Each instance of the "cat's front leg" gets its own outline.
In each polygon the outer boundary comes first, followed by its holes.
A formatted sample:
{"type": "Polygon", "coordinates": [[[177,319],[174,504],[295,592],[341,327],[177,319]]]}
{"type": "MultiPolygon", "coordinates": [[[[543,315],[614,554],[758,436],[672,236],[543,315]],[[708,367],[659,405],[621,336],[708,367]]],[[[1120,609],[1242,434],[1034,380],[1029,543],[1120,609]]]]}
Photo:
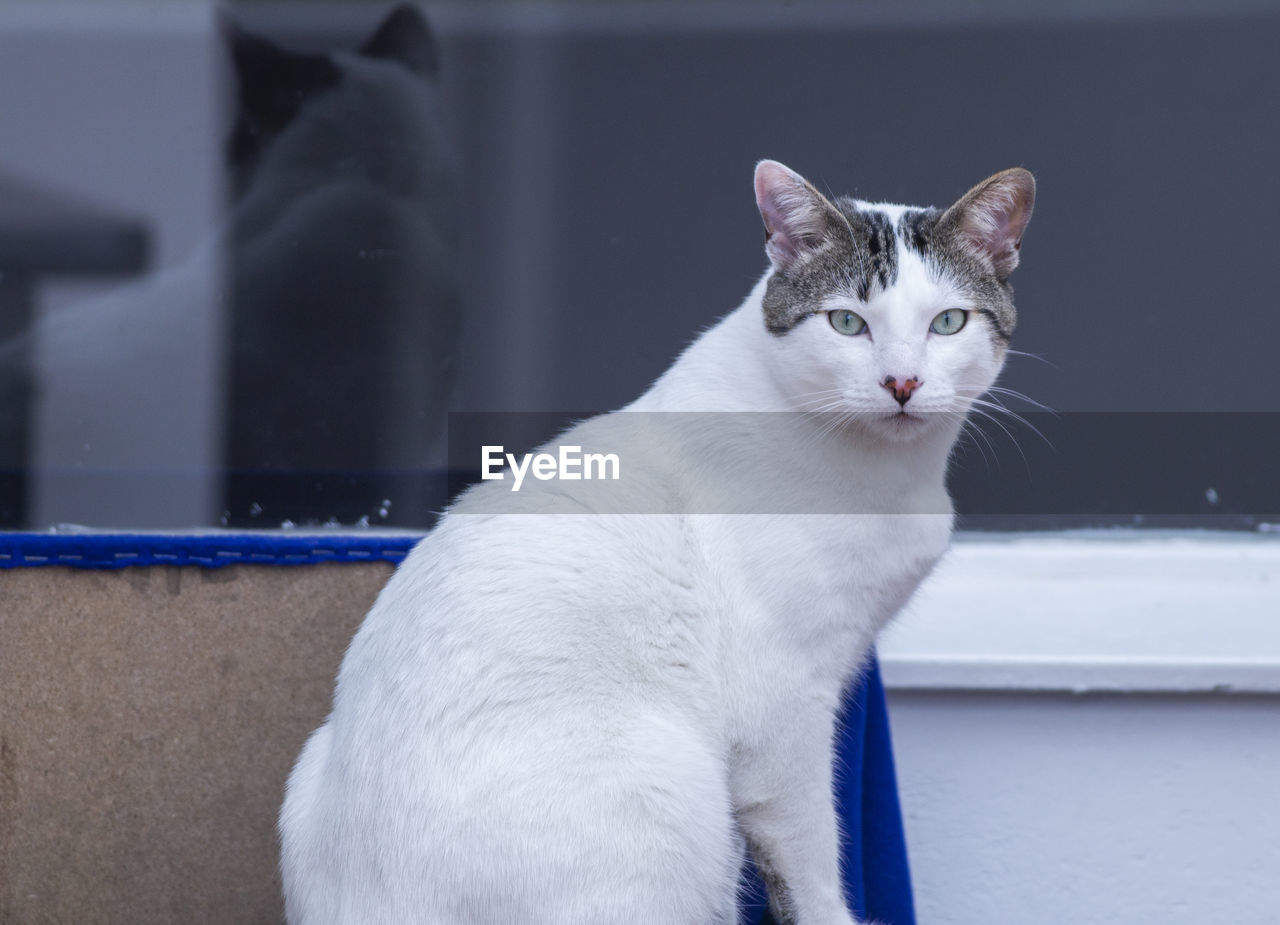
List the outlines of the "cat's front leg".
{"type": "Polygon", "coordinates": [[[779,925],[856,925],[844,898],[839,866],[839,840],[832,788],[834,714],[824,710],[821,716],[804,716],[802,708],[774,727],[769,738],[735,747],[731,776],[736,817],[742,833],[769,892],[771,910],[779,925]]]}

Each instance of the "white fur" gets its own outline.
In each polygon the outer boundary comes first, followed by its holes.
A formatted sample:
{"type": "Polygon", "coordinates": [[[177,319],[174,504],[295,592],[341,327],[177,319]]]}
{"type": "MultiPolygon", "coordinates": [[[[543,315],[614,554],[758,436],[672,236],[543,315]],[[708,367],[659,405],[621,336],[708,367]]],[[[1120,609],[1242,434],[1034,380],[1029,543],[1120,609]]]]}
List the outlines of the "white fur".
{"type": "MultiPolygon", "coordinates": [[[[935,313],[957,305],[955,292],[904,251],[897,284],[858,307],[873,335],[848,338],[816,314],[780,338],[766,332],[762,318],[763,280],[741,307],[701,336],[629,411],[826,411],[857,414],[824,437],[830,417],[793,415],[785,428],[746,434],[707,415],[675,415],[659,441],[630,440],[622,465],[652,474],[632,484],[662,515],[536,513],[557,498],[555,487],[512,495],[505,483],[489,482],[465,495],[408,557],[379,597],[343,660],[330,717],[308,741],[291,776],[280,821],[287,914],[293,924],[374,923],[605,925],[649,921],[680,925],[732,922],[744,841],[786,889],[791,922],[852,924],[842,893],[832,792],[832,725],[844,689],[863,664],[876,632],[898,611],[946,549],[952,520],[942,476],[968,400],[991,385],[1002,359],[978,316],[949,338],[927,333],[935,313]],[[882,381],[889,374],[924,380],[912,403],[955,413],[906,422],[882,381]],[[771,490],[769,509],[868,511],[856,514],[761,513],[761,485],[771,490]],[[499,496],[515,513],[488,515],[499,496]]],[[[629,433],[616,414],[584,422],[556,443],[587,444],[629,433]]]]}

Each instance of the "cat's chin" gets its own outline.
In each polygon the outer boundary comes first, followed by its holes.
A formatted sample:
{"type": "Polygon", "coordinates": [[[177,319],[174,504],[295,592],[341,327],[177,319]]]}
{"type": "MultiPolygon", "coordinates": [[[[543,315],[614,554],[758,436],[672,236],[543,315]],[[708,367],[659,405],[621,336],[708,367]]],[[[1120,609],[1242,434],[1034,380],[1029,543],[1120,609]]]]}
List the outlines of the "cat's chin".
{"type": "Polygon", "coordinates": [[[901,410],[897,412],[868,413],[859,416],[855,420],[859,427],[866,432],[889,442],[900,443],[908,443],[937,432],[944,423],[944,415],[901,410]]]}

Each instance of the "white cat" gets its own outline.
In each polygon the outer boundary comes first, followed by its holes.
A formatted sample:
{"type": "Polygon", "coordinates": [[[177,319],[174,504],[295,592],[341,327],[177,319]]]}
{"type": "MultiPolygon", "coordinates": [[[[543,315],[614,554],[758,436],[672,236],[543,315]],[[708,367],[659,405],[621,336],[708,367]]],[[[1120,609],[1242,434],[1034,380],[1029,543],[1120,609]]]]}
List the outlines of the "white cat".
{"type": "Polygon", "coordinates": [[[488,481],[462,497],[395,573],[355,637],[339,672],[332,714],[308,741],[290,778],[280,820],[284,888],[289,922],[598,924],[646,921],[688,925],[735,922],[740,866],[748,849],[768,883],[775,918],[800,925],[853,923],[841,890],[832,790],[832,725],[843,691],[861,668],[877,631],[898,611],[946,549],[953,518],[943,482],[947,460],[969,404],[995,381],[1015,319],[1008,279],[1032,208],[1035,181],[1021,168],[991,176],[946,211],[826,199],[788,167],[764,160],[754,176],[771,268],[743,305],[701,336],[628,412],[698,412],[603,416],[578,425],[551,445],[616,446],[625,483],[537,482],[513,494],[510,481],[488,481]]]}

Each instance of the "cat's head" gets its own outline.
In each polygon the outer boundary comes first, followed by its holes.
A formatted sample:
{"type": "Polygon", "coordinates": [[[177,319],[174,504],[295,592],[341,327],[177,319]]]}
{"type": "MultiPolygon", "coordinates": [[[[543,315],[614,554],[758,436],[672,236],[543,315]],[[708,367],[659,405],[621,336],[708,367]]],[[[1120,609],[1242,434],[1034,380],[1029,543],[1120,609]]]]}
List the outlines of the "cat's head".
{"type": "Polygon", "coordinates": [[[767,159],[756,166],[755,190],[766,233],[766,252],[772,265],[763,296],[764,324],[777,341],[775,376],[795,408],[848,415],[849,423],[887,437],[906,439],[958,420],[999,375],[1016,318],[1008,277],[1018,263],[1021,240],[1032,212],[1035,190],[1033,175],[1021,168],[1006,169],[977,185],[946,210],[868,203],[843,197],[830,201],[793,170],[767,159]]]}
{"type": "Polygon", "coordinates": [[[346,176],[369,177],[375,187],[398,183],[400,195],[413,196],[421,182],[422,162],[433,165],[431,110],[431,102],[439,71],[439,51],[428,23],[415,7],[405,4],[393,9],[355,52],[317,52],[292,50],[251,32],[225,14],[220,23],[234,69],[236,95],[235,118],[227,142],[227,159],[236,198],[243,198],[262,174],[273,183],[303,188],[346,176]]]}

